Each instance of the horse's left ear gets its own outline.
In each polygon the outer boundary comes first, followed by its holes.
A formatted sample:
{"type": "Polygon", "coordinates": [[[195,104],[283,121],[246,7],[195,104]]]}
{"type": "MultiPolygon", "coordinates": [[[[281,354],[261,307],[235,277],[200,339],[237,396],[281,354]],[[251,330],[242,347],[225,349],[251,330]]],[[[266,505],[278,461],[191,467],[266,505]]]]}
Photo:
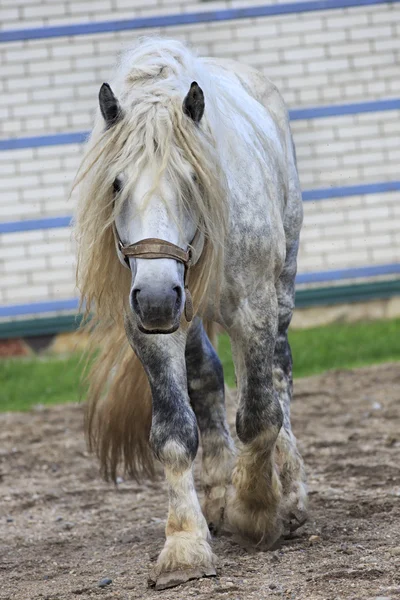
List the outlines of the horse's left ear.
{"type": "Polygon", "coordinates": [[[110,86],[108,83],[103,83],[100,89],[99,94],[99,99],[100,109],[103,117],[106,123],[107,127],[111,127],[113,125],[121,118],[122,114],[121,107],[110,86]]]}
{"type": "Polygon", "coordinates": [[[203,115],[205,106],[204,94],[197,82],[192,82],[190,89],[183,102],[183,109],[184,113],[192,119],[195,123],[199,123],[203,115]]]}

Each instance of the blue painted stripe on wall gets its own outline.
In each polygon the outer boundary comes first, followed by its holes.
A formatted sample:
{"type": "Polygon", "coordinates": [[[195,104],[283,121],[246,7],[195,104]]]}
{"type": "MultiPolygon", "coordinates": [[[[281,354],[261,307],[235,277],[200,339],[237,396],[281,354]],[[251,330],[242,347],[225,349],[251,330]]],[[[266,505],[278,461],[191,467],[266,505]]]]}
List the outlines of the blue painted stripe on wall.
{"type": "Polygon", "coordinates": [[[344,269],[318,272],[298,274],[296,278],[296,283],[299,284],[323,282],[335,281],[348,279],[370,277],[396,274],[400,274],[400,263],[393,263],[389,264],[373,266],[359,267],[344,269]]]}
{"type": "Polygon", "coordinates": [[[389,192],[394,191],[400,191],[400,181],[392,181],[390,182],[381,182],[369,184],[361,184],[357,185],[315,189],[311,190],[304,190],[302,194],[303,201],[314,201],[328,199],[363,195],[389,192]]]}
{"type": "MultiPolygon", "coordinates": [[[[290,117],[292,121],[354,114],[370,112],[380,112],[400,109],[400,98],[395,98],[359,103],[314,107],[294,109],[289,111],[290,117]]],[[[17,138],[12,138],[0,140],[0,151],[13,150],[36,147],[75,144],[79,144],[85,142],[89,135],[88,131],[81,132],[63,133],[17,138]]]]}
{"type": "Polygon", "coordinates": [[[292,14],[316,11],[398,3],[400,0],[341,0],[312,0],[303,2],[295,2],[276,5],[256,6],[210,11],[178,14],[99,22],[92,22],[76,24],[15,30],[0,31],[0,42],[6,42],[59,37],[76,35],[83,35],[158,27],[163,27],[194,24],[199,23],[221,21],[292,14]]]}
{"type": "Polygon", "coordinates": [[[13,138],[0,140],[0,151],[10,150],[14,150],[46,146],[51,146],[73,144],[80,144],[86,141],[90,133],[86,131],[84,132],[60,133],[41,136],[37,136],[17,138],[13,138]]]}
{"type": "Polygon", "coordinates": [[[62,228],[70,226],[72,219],[70,216],[58,217],[20,221],[0,222],[0,234],[8,233],[21,232],[36,230],[58,228],[62,228]]]}
{"type": "Polygon", "coordinates": [[[50,301],[15,305],[1,306],[0,309],[0,317],[11,317],[32,314],[39,314],[55,312],[67,310],[72,310],[76,311],[79,307],[79,303],[78,299],[74,298],[73,299],[50,301]]]}
{"type": "MultiPolygon", "coordinates": [[[[385,265],[371,266],[328,271],[299,274],[296,279],[297,284],[335,281],[348,279],[369,277],[383,275],[400,274],[400,264],[389,264],[385,265]]],[[[77,298],[72,299],[13,305],[4,306],[0,307],[0,317],[11,317],[32,314],[38,314],[68,310],[77,310],[79,302],[77,298]]]]}
{"type": "Polygon", "coordinates": [[[377,112],[395,110],[400,109],[400,98],[396,98],[394,99],[387,99],[374,101],[337,105],[332,105],[306,108],[294,109],[289,111],[291,121],[300,120],[313,119],[334,116],[357,114],[369,112],[377,112]]]}
{"type": "MultiPolygon", "coordinates": [[[[400,191],[400,181],[393,181],[391,182],[385,182],[338,187],[316,189],[303,191],[303,201],[317,201],[327,199],[346,197],[389,192],[394,191],[400,191]]],[[[63,217],[54,217],[21,221],[0,222],[0,234],[3,234],[53,228],[66,227],[70,226],[72,222],[72,216],[65,216],[63,217]]]]}

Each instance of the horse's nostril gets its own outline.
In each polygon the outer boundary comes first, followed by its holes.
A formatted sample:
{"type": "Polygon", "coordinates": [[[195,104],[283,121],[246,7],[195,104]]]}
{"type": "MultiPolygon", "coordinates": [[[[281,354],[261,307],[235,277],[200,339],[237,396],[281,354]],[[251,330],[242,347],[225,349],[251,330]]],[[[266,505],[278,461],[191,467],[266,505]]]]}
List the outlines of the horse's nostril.
{"type": "Polygon", "coordinates": [[[174,327],[179,320],[182,309],[183,293],[183,287],[179,285],[175,286],[158,286],[153,282],[149,285],[139,285],[132,288],[130,296],[130,305],[133,313],[137,315],[138,321],[143,328],[148,331],[162,330],[169,331],[174,327]]]}
{"type": "Polygon", "coordinates": [[[176,295],[176,307],[179,309],[181,305],[182,299],[182,288],[179,286],[175,286],[173,289],[176,295]]]}
{"type": "Polygon", "coordinates": [[[139,304],[138,297],[140,293],[140,289],[139,288],[135,288],[132,292],[132,307],[135,312],[138,312],[139,310],[139,304]]]}

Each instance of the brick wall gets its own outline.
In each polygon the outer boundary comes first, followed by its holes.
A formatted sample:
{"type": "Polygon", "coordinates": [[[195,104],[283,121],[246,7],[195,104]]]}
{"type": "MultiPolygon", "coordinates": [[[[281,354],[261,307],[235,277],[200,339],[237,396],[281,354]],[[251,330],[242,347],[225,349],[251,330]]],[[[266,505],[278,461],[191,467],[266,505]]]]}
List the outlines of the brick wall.
{"type": "MultiPolygon", "coordinates": [[[[1,139],[90,129],[100,83],[108,79],[117,53],[141,34],[162,34],[189,42],[203,54],[233,57],[261,69],[278,85],[291,108],[366,101],[400,96],[400,5],[381,5],[175,27],[159,30],[132,31],[0,44],[1,139]]],[[[303,189],[399,179],[399,110],[292,122],[303,189]]],[[[305,220],[300,253],[300,272],[395,262],[400,261],[399,238],[399,192],[305,203],[305,220]]],[[[1,191],[0,196],[0,221],[27,219],[72,214],[73,202],[68,196],[81,153],[79,144],[0,152],[1,191]]],[[[74,297],[73,256],[69,232],[65,228],[0,235],[0,303],[12,304],[74,297]]],[[[176,13],[244,6],[246,1],[200,2],[169,0],[104,0],[76,1],[1,0],[0,23],[5,30],[176,13]]],[[[274,3],[251,0],[250,5],[274,3]]]]}

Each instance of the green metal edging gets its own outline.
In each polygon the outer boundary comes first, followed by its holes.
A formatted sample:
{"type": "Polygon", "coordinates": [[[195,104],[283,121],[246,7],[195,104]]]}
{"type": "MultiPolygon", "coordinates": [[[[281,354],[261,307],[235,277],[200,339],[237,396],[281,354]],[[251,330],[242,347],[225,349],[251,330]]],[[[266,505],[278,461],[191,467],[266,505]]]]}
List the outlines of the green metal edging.
{"type": "Polygon", "coordinates": [[[332,305],[344,303],[364,302],[376,299],[385,299],[393,296],[400,295],[400,279],[389,281],[376,281],[349,285],[315,288],[300,290],[296,291],[296,308],[303,308],[321,305],[332,305]]]}
{"type": "MultiPolygon", "coordinates": [[[[400,279],[389,281],[379,281],[348,285],[299,290],[296,293],[296,308],[302,308],[325,305],[332,305],[344,303],[364,302],[376,299],[386,299],[400,294],[400,279]]],[[[67,315],[7,322],[0,323],[0,339],[26,338],[37,336],[55,335],[60,333],[76,331],[82,319],[78,314],[67,315]]]]}
{"type": "Polygon", "coordinates": [[[81,319],[80,315],[70,315],[56,316],[52,317],[12,321],[0,323],[0,339],[25,338],[39,336],[55,335],[61,333],[72,332],[78,329],[81,319]]]}

